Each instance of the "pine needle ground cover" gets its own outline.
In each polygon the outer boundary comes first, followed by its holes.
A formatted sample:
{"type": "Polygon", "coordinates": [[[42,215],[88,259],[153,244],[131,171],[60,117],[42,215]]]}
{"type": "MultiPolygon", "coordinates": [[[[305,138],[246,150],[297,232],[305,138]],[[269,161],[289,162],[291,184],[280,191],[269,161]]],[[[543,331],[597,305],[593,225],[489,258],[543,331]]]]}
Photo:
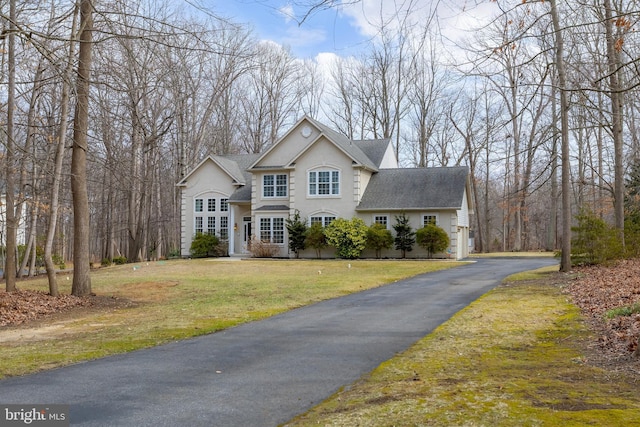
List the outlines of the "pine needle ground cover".
{"type": "MultiPolygon", "coordinates": [[[[287,310],[389,283],[418,274],[461,265],[455,262],[406,261],[278,260],[253,260],[231,261],[206,259],[166,261],[107,267],[92,272],[92,290],[97,294],[85,305],[50,315],[34,315],[27,321],[0,327],[0,377],[20,375],[90,359],[134,350],[217,331],[246,322],[265,318],[287,310]]],[[[18,282],[18,289],[47,291],[46,278],[18,282]]],[[[61,293],[70,293],[71,277],[60,276],[61,293]]],[[[35,304],[27,304],[25,310],[36,310],[35,304]]]]}
{"type": "Polygon", "coordinates": [[[528,426],[640,425],[640,398],[634,378],[590,365],[584,350],[593,339],[577,308],[559,286],[553,283],[553,273],[542,271],[535,280],[531,274],[520,275],[521,281],[508,281],[470,305],[407,351],[388,361],[353,385],[342,390],[320,405],[291,422],[287,426],[528,426]]]}

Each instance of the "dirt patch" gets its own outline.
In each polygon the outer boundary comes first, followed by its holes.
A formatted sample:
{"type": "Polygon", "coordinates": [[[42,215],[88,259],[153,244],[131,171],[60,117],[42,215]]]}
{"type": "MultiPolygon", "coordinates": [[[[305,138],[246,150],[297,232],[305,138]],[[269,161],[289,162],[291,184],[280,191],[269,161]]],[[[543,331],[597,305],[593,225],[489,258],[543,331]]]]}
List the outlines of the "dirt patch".
{"type": "Polygon", "coordinates": [[[115,309],[131,307],[138,304],[130,299],[102,296],[75,297],[68,295],[53,297],[43,292],[38,291],[21,290],[10,293],[0,290],[0,343],[8,343],[16,341],[35,341],[69,333],[69,324],[92,315],[106,313],[115,309]]]}

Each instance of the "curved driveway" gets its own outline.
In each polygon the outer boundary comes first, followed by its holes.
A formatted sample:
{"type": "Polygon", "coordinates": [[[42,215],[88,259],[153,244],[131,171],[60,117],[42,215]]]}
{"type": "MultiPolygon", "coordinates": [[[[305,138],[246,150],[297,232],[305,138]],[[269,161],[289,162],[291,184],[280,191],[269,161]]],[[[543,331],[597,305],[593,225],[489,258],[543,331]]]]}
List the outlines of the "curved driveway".
{"type": "Polygon", "coordinates": [[[0,381],[0,404],[70,404],[71,425],[95,426],[274,426],[285,422],[320,402],[343,386],[349,384],[423,337],[458,311],[498,284],[506,275],[557,263],[551,258],[505,258],[501,259],[483,259],[462,267],[418,276],[378,288],[300,308],[265,320],[240,326],[221,332],[140,351],[105,358],[37,374],[0,381]]]}

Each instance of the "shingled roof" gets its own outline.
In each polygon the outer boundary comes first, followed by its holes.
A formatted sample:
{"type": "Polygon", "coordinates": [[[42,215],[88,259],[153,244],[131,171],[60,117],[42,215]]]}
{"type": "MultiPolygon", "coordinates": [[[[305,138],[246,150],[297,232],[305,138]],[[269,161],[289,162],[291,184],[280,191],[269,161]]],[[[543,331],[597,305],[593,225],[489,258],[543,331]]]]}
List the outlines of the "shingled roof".
{"type": "Polygon", "coordinates": [[[252,177],[248,169],[251,164],[256,161],[260,154],[241,154],[239,155],[231,155],[227,156],[227,159],[236,163],[238,167],[243,173],[245,184],[237,189],[229,198],[229,202],[251,202],[251,187],[252,177]]]}
{"type": "Polygon", "coordinates": [[[374,140],[358,140],[353,142],[373,163],[378,169],[381,164],[388,147],[390,143],[390,139],[378,139],[374,140]]]}
{"type": "Polygon", "coordinates": [[[356,210],[407,210],[430,209],[460,209],[463,202],[463,196],[469,173],[468,167],[459,167],[423,168],[382,169],[372,176],[359,205],[356,210]]]}

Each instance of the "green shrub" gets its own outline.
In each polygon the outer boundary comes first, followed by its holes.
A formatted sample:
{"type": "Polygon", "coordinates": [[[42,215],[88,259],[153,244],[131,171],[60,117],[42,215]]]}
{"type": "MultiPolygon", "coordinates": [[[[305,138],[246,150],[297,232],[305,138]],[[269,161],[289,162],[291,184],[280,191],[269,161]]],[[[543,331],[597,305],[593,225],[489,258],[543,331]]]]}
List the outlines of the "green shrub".
{"type": "Polygon", "coordinates": [[[572,242],[572,260],[575,264],[584,265],[600,264],[624,257],[624,250],[616,229],[610,226],[603,220],[588,210],[583,210],[576,218],[578,225],[572,228],[573,233],[572,242]]]}
{"type": "Polygon", "coordinates": [[[325,234],[328,244],[336,248],[338,257],[345,259],[355,259],[359,257],[366,246],[368,228],[362,219],[358,218],[353,218],[350,220],[339,218],[331,222],[325,229],[325,234]]]}
{"type": "Polygon", "coordinates": [[[395,217],[396,222],[393,226],[396,236],[394,241],[396,250],[400,250],[402,254],[402,258],[406,258],[406,252],[412,251],[413,247],[415,243],[415,233],[412,229],[409,223],[409,219],[403,214],[395,217]]]}
{"type": "Polygon", "coordinates": [[[367,235],[366,246],[371,249],[375,250],[376,258],[380,259],[382,249],[388,249],[392,248],[394,241],[393,237],[390,231],[383,225],[378,223],[374,223],[369,227],[367,231],[367,235]]]}
{"type": "Polygon", "coordinates": [[[215,235],[206,233],[197,233],[194,237],[191,244],[190,249],[190,253],[192,257],[196,258],[211,257],[215,257],[220,256],[219,239],[215,235]]]}
{"type": "Polygon", "coordinates": [[[286,218],[286,226],[288,233],[289,245],[289,249],[294,253],[298,259],[300,251],[305,249],[305,241],[306,239],[305,234],[307,230],[307,226],[305,222],[301,221],[299,211],[296,210],[293,218],[286,218]]]}
{"type": "Polygon", "coordinates": [[[63,264],[64,262],[63,258],[59,255],[57,254],[53,254],[52,253],[51,258],[54,264],[59,265],[59,264],[63,264]]]}
{"type": "Polygon", "coordinates": [[[103,258],[101,261],[101,266],[106,267],[112,265],[112,260],[108,258],[103,258]]]}
{"type": "Polygon", "coordinates": [[[118,256],[113,258],[113,263],[117,265],[122,265],[127,263],[127,258],[124,256],[118,256]]]}
{"type": "Polygon", "coordinates": [[[317,222],[311,225],[305,232],[305,246],[315,249],[317,258],[321,258],[321,251],[328,246],[325,234],[324,233],[324,229],[321,223],[317,222]]]}
{"type": "Polygon", "coordinates": [[[630,316],[634,314],[640,313],[640,303],[636,303],[630,306],[619,307],[614,309],[608,310],[605,314],[605,318],[612,319],[617,317],[626,316],[630,316]]]}
{"type": "Polygon", "coordinates": [[[428,224],[416,231],[416,242],[425,249],[427,250],[429,258],[432,258],[435,253],[442,252],[446,250],[449,247],[450,241],[449,237],[445,230],[434,224],[428,224]]]}

